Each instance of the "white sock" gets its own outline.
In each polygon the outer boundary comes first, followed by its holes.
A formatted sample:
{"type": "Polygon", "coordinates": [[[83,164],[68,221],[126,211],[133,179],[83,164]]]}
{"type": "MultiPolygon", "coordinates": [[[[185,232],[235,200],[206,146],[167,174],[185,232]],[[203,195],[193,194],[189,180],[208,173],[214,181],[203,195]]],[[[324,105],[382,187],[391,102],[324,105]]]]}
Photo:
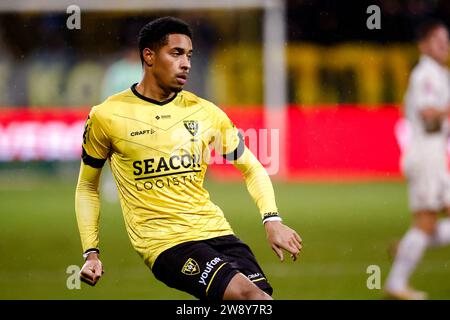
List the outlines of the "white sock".
{"type": "Polygon", "coordinates": [[[450,244],[450,218],[445,218],[440,220],[437,224],[435,233],[431,239],[431,245],[434,246],[443,246],[449,244],[450,244]]]}
{"type": "Polygon", "coordinates": [[[397,254],[391,270],[386,282],[386,289],[394,291],[401,291],[407,288],[409,277],[422,257],[425,250],[429,244],[430,238],[426,233],[416,228],[411,228],[404,236],[399,244],[397,254]]]}

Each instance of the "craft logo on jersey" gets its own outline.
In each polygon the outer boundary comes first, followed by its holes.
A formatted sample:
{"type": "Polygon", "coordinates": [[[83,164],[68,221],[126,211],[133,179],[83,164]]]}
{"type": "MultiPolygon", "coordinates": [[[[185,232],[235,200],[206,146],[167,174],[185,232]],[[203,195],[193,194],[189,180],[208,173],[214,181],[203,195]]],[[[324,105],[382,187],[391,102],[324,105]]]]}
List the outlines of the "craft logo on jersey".
{"type": "Polygon", "coordinates": [[[198,121],[194,120],[188,120],[184,121],[184,123],[185,128],[190,132],[192,136],[195,136],[197,134],[198,130],[198,121]]]}
{"type": "Polygon", "coordinates": [[[183,274],[190,275],[195,275],[199,273],[200,271],[199,265],[198,264],[194,259],[190,258],[189,258],[184,265],[181,271],[183,274]]]}

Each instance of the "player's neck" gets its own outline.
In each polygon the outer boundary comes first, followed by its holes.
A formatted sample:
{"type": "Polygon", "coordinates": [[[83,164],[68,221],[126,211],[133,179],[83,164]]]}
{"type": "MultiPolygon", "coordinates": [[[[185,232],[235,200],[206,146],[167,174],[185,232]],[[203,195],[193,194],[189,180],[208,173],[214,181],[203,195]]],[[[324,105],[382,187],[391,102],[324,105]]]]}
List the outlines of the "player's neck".
{"type": "Polygon", "coordinates": [[[150,79],[146,79],[146,77],[144,77],[136,86],[136,88],[137,92],[143,96],[160,102],[165,101],[171,98],[175,95],[175,92],[171,91],[167,91],[160,87],[154,80],[150,79]]]}
{"type": "Polygon", "coordinates": [[[439,59],[428,53],[425,52],[421,54],[426,57],[428,59],[441,66],[445,66],[446,64],[445,60],[444,62],[443,62],[439,60],[439,59]]]}

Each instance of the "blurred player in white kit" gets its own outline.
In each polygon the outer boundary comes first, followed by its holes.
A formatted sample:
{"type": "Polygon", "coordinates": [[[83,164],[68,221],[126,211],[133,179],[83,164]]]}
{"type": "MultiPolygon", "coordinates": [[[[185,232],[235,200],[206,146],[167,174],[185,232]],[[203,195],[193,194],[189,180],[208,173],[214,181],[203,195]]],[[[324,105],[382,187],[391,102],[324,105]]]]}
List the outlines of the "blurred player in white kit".
{"type": "Polygon", "coordinates": [[[450,244],[450,176],[448,171],[446,150],[449,132],[448,118],[450,109],[450,74],[446,65],[449,53],[449,36],[447,27],[441,21],[431,20],[422,25],[418,30],[418,45],[421,55],[420,60],[410,76],[408,89],[405,98],[405,114],[411,129],[411,139],[402,158],[402,169],[408,181],[409,206],[413,214],[413,224],[399,243],[393,265],[385,285],[385,292],[390,298],[413,300],[419,300],[426,299],[426,294],[420,291],[416,291],[409,286],[409,279],[416,266],[421,259],[426,249],[430,247],[450,244]],[[445,218],[439,220],[439,214],[445,212],[445,218]]]}

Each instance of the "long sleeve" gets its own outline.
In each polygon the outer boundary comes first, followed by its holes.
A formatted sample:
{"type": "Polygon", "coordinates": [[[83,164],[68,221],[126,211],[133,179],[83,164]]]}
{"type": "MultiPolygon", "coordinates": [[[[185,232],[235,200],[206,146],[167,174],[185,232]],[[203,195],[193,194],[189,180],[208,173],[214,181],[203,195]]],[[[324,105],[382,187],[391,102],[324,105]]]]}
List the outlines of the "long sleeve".
{"type": "Polygon", "coordinates": [[[83,250],[84,251],[94,248],[98,248],[99,240],[99,228],[100,206],[98,187],[101,173],[101,168],[94,168],[81,162],[80,170],[75,197],[75,207],[77,222],[80,234],[83,250]]]}
{"type": "Polygon", "coordinates": [[[101,171],[110,151],[110,143],[106,128],[107,128],[107,119],[98,114],[98,107],[93,107],[86,122],[84,130],[83,139],[80,171],[76,190],[75,201],[75,208],[78,226],[82,243],[83,251],[90,249],[98,249],[99,239],[98,233],[99,228],[100,205],[98,188],[101,171]]]}
{"type": "Polygon", "coordinates": [[[248,191],[259,209],[263,222],[273,220],[281,220],[279,216],[275,200],[274,190],[271,181],[267,172],[259,161],[245,145],[244,138],[234,124],[223,111],[216,107],[213,109],[216,120],[215,123],[216,134],[214,138],[214,149],[218,152],[226,159],[234,165],[243,175],[248,191]]]}
{"type": "Polygon", "coordinates": [[[243,147],[245,148],[241,156],[237,160],[231,161],[236,168],[239,169],[243,176],[248,190],[251,196],[255,202],[261,214],[263,221],[269,218],[278,217],[278,210],[276,204],[273,187],[268,173],[259,161],[247,147],[243,147]]]}

